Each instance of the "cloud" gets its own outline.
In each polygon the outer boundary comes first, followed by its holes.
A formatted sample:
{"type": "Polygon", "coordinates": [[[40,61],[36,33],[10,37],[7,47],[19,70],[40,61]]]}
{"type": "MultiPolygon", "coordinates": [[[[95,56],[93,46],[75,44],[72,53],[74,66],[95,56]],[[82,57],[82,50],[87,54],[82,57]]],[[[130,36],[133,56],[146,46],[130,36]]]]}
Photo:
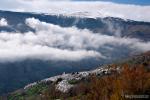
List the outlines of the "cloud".
{"type": "MultiPolygon", "coordinates": [[[[76,61],[88,58],[103,57],[100,53],[93,50],[79,49],[73,49],[75,50],[69,49],[71,46],[65,46],[69,48],[62,47],[64,43],[64,45],[68,42],[66,41],[65,40],[65,36],[67,36],[67,30],[55,25],[44,23],[46,22],[40,22],[40,21],[33,18],[29,19],[27,19],[26,22],[29,26],[37,30],[36,31],[35,33],[31,32],[23,33],[25,34],[19,33],[0,32],[0,46],[1,44],[0,51],[0,60],[1,62],[10,61],[15,61],[27,59],[32,59],[51,60],[59,60],[76,61]],[[66,35],[62,35],[64,31],[66,33],[66,35]],[[57,48],[60,44],[61,48],[57,48]],[[65,41],[62,44],[61,42],[65,41]]],[[[78,29],[71,29],[71,27],[68,34],[75,34],[73,33],[70,32],[72,31],[80,32],[76,30],[78,29]]],[[[78,45],[75,45],[74,47],[73,43],[71,47],[78,48],[78,45]]]]}
{"type": "Polygon", "coordinates": [[[115,36],[101,35],[103,34],[97,33],[93,33],[90,31],[85,29],[83,30],[77,29],[76,27],[64,28],[59,26],[44,22],[41,22],[40,20],[33,18],[27,18],[25,22],[27,25],[35,30],[35,32],[18,33],[4,32],[0,32],[0,60],[1,62],[12,61],[18,61],[26,59],[30,59],[51,60],[56,60],[73,61],[77,61],[90,58],[96,58],[107,59],[106,55],[101,53],[99,50],[101,48],[107,48],[110,50],[112,50],[111,46],[121,46],[123,45],[133,50],[140,51],[145,51],[150,50],[150,42],[143,42],[137,39],[129,38],[123,38],[115,36]]]}
{"type": "MultiPolygon", "coordinates": [[[[37,40],[34,40],[37,42],[38,39],[40,42],[38,43],[46,44],[50,46],[53,46],[63,48],[68,48],[68,49],[72,48],[73,50],[82,49],[94,48],[98,48],[107,44],[117,43],[118,44],[130,44],[130,43],[127,38],[122,38],[111,36],[105,35],[95,34],[90,31],[86,29],[82,30],[78,29],[75,27],[67,28],[63,28],[59,26],[43,22],[42,22],[37,19],[32,18],[28,18],[27,20],[26,18],[26,24],[30,27],[34,29],[35,29],[36,33],[36,35],[35,35],[37,40]]],[[[131,39],[137,42],[138,40],[131,39]]],[[[134,41],[129,40],[132,42],[134,41]]]]}
{"type": "Polygon", "coordinates": [[[66,16],[70,16],[85,17],[90,17],[94,18],[99,17],[107,17],[105,16],[117,17],[125,19],[129,19],[139,21],[146,21],[150,22],[150,14],[147,12],[150,10],[150,6],[131,5],[125,4],[120,4],[108,2],[102,2],[98,1],[92,2],[84,1],[80,2],[80,1],[62,0],[57,0],[57,2],[51,2],[56,0],[12,0],[3,0],[0,5],[0,9],[18,11],[34,12],[41,13],[56,14],[54,15],[62,14],[66,16]],[[11,2],[11,6],[10,4],[11,2]]]}
{"type": "Polygon", "coordinates": [[[8,26],[8,23],[6,19],[5,18],[1,18],[0,21],[0,27],[7,26],[8,26]]]}

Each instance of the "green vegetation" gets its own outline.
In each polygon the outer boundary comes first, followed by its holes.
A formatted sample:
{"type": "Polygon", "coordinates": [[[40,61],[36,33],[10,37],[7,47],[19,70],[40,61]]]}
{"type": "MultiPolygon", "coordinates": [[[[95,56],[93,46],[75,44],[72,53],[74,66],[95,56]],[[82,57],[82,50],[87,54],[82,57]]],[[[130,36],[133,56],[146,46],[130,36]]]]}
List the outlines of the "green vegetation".
{"type": "Polygon", "coordinates": [[[80,81],[78,80],[72,79],[74,80],[69,80],[68,83],[72,85],[76,84],[80,81]]]}
{"type": "Polygon", "coordinates": [[[14,93],[12,93],[9,97],[8,95],[8,100],[25,100],[25,98],[29,98],[38,96],[39,95],[43,93],[41,92],[43,92],[48,88],[48,84],[45,84],[41,83],[39,84],[34,86],[30,88],[25,91],[14,93]]]}

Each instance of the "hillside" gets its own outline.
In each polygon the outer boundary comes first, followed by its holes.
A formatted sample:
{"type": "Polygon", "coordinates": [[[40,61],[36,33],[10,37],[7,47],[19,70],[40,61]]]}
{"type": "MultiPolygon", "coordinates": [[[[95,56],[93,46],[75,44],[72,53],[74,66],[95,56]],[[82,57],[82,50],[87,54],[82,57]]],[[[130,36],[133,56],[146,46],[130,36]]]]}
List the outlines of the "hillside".
{"type": "Polygon", "coordinates": [[[75,72],[68,74],[64,74],[53,77],[48,78],[41,81],[35,82],[28,85],[21,89],[9,94],[8,96],[8,100],[51,100],[55,99],[68,100],[99,100],[103,99],[114,100],[121,100],[119,99],[125,100],[130,98],[130,95],[144,95],[146,96],[142,98],[148,99],[150,94],[150,52],[147,52],[140,55],[136,55],[118,63],[100,66],[94,70],[82,72],[75,72]]]}
{"type": "Polygon", "coordinates": [[[0,51],[1,51],[0,58],[0,94],[4,94],[13,91],[22,87],[27,84],[49,77],[53,76],[58,75],[64,72],[68,73],[89,70],[93,69],[100,65],[108,64],[121,59],[125,59],[132,55],[141,53],[149,50],[150,46],[150,22],[137,21],[108,16],[103,18],[99,17],[95,18],[83,17],[59,15],[39,13],[19,12],[4,11],[0,11],[0,19],[3,23],[4,20],[6,25],[0,26],[0,42],[1,46],[0,51]]]}

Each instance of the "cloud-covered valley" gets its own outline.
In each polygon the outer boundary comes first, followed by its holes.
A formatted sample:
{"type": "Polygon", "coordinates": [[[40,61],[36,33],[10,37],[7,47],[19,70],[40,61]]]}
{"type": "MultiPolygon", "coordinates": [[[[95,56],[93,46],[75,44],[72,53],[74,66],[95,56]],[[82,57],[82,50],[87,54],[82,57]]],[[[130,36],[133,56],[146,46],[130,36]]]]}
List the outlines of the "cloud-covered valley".
{"type": "Polygon", "coordinates": [[[121,46],[125,46],[133,50],[134,51],[145,51],[150,50],[150,42],[144,42],[138,39],[132,38],[123,37],[115,36],[103,35],[100,33],[94,33],[86,29],[79,29],[75,27],[64,28],[57,25],[49,24],[51,23],[41,22],[40,20],[33,18],[28,18],[24,21],[28,26],[35,30],[35,32],[27,32],[23,33],[15,32],[0,32],[0,62],[14,61],[18,61],[28,59],[52,60],[60,61],[78,61],[83,59],[94,58],[107,59],[106,55],[100,52],[100,48],[105,48],[109,50],[114,49],[116,49],[112,47],[121,46]]]}

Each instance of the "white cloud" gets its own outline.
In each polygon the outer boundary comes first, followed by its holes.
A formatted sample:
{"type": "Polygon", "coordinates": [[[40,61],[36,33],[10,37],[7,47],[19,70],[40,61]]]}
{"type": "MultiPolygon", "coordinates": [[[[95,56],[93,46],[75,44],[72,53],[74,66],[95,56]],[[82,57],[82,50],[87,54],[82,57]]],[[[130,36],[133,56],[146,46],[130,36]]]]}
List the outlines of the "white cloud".
{"type": "MultiPolygon", "coordinates": [[[[60,43],[64,41],[64,46],[67,42],[64,36],[67,36],[67,30],[55,25],[44,23],[46,22],[41,22],[38,20],[31,18],[33,19],[27,19],[26,23],[33,28],[37,29],[36,30],[36,33],[28,32],[24,34],[20,33],[15,33],[1,32],[0,35],[0,46],[1,44],[0,51],[0,61],[14,61],[23,60],[27,58],[30,59],[52,60],[59,60],[76,61],[88,58],[95,57],[103,57],[101,54],[96,51],[93,50],[79,49],[74,50],[68,49],[72,46],[67,46],[68,48],[58,48],[59,44],[61,46],[63,46],[63,43],[60,43]],[[63,32],[65,32],[64,34],[63,36],[63,32]]],[[[70,32],[73,31],[80,32],[75,29],[71,29],[71,27],[68,34],[75,34],[70,32]]],[[[75,47],[73,43],[72,47],[77,48],[78,48],[78,45],[75,45],[75,47]]]]}
{"type": "MultiPolygon", "coordinates": [[[[75,49],[81,49],[94,48],[96,49],[107,44],[116,45],[127,45],[132,47],[134,45],[136,47],[138,47],[139,43],[141,45],[146,44],[146,43],[140,41],[140,40],[133,38],[122,38],[115,35],[116,36],[103,35],[99,33],[93,33],[90,31],[86,29],[82,30],[75,28],[77,27],[63,28],[59,26],[44,22],[42,22],[37,19],[32,18],[28,18],[27,20],[26,18],[26,24],[32,28],[36,30],[36,36],[40,37],[41,39],[41,42],[39,38],[38,40],[39,40],[41,44],[43,40],[43,44],[45,43],[51,46],[55,46],[75,49]],[[49,40],[47,40],[47,38],[52,38],[49,40]],[[42,36],[44,38],[41,38],[42,36]],[[44,36],[43,34],[44,32],[44,36]],[[41,36],[38,36],[39,35],[41,36]]],[[[150,46],[148,41],[147,44],[147,46],[150,46]]],[[[144,48],[143,50],[145,50],[144,48]]],[[[142,48],[141,49],[142,51],[142,48]]]]}
{"type": "Polygon", "coordinates": [[[17,11],[38,12],[37,13],[43,12],[41,13],[56,14],[62,14],[68,16],[93,17],[93,18],[98,17],[104,17],[108,16],[115,17],[119,17],[124,19],[128,19],[140,21],[146,21],[150,22],[150,16],[149,9],[150,11],[150,6],[131,5],[123,4],[119,4],[108,2],[94,2],[82,1],[84,2],[77,1],[63,0],[58,0],[60,2],[52,2],[53,1],[57,1],[55,0],[18,0],[11,0],[7,1],[3,0],[5,1],[1,1],[0,8],[1,9],[17,11]],[[10,4],[11,2],[11,6],[10,4]],[[68,1],[70,2],[67,2],[68,1]]]}
{"type": "Polygon", "coordinates": [[[8,26],[8,23],[6,19],[5,18],[1,18],[0,21],[0,27],[7,26],[8,26]]]}
{"type": "Polygon", "coordinates": [[[61,60],[72,61],[76,61],[89,58],[106,58],[104,53],[103,56],[98,50],[98,48],[104,47],[106,45],[110,45],[119,46],[124,45],[134,50],[141,51],[145,51],[150,50],[150,42],[144,43],[146,42],[141,42],[140,40],[131,38],[124,38],[113,36],[103,35],[99,33],[92,33],[91,31],[87,30],[80,30],[74,27],[67,28],[63,28],[59,26],[40,21],[37,19],[32,18],[28,18],[27,20],[26,18],[26,24],[32,28],[35,29],[35,33],[31,32],[24,33],[17,33],[1,32],[0,35],[0,61],[15,61],[27,59],[31,59],[52,60],[61,60]]]}

